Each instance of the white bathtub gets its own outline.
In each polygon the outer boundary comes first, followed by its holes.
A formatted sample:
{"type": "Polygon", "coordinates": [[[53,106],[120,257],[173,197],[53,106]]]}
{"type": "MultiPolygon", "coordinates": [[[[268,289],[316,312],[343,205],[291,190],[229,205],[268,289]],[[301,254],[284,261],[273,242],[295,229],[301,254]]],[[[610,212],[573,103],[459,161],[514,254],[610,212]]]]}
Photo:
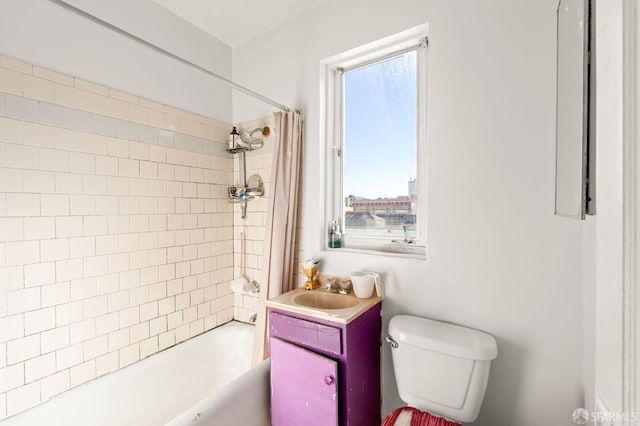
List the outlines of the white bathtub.
{"type": "Polygon", "coordinates": [[[244,425],[269,426],[269,366],[267,361],[249,372],[254,331],[253,326],[236,322],[232,322],[118,371],[73,389],[49,401],[1,422],[2,426],[30,425],[99,426],[155,426],[167,424],[176,425],[191,424],[225,426],[244,425]]]}

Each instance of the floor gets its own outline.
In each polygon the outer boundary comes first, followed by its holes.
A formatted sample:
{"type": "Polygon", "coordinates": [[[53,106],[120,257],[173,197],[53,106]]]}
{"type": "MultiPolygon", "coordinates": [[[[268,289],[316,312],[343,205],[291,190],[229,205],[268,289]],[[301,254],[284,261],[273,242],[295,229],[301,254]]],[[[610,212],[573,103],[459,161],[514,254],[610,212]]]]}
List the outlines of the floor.
{"type": "Polygon", "coordinates": [[[112,426],[116,425],[155,426],[164,424],[200,401],[250,368],[254,331],[254,326],[237,322],[231,322],[116,372],[73,389],[51,400],[25,412],[0,422],[4,426],[62,425],[67,426],[112,426]]]}

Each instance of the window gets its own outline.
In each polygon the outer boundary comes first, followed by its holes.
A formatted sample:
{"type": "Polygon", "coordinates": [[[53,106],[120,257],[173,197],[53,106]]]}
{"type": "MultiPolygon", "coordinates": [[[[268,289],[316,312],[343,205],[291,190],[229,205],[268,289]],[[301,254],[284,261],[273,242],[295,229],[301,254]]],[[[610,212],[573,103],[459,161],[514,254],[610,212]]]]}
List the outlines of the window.
{"type": "Polygon", "coordinates": [[[342,248],[424,255],[425,251],[426,221],[426,63],[427,40],[413,36],[400,42],[388,43],[382,47],[368,46],[352,54],[348,53],[326,63],[325,73],[326,91],[325,120],[327,205],[326,216],[327,225],[336,220],[342,227],[342,248]]]}

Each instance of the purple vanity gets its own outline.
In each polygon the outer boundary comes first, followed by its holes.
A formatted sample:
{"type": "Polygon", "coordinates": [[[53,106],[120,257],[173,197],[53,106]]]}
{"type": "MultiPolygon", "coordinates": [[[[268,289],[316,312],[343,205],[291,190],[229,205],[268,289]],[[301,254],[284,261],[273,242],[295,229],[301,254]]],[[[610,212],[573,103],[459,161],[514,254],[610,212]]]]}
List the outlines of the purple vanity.
{"type": "MultiPolygon", "coordinates": [[[[380,424],[380,382],[381,300],[375,296],[351,307],[335,309],[310,308],[294,304],[295,294],[281,296],[268,302],[271,361],[271,420],[273,426],[316,426],[357,425],[368,426],[380,424]]],[[[353,298],[357,304],[360,300],[351,295],[335,295],[344,298],[353,298]]],[[[307,291],[298,289],[290,293],[307,291]]],[[[312,292],[325,292],[325,290],[315,290],[312,292]]]]}

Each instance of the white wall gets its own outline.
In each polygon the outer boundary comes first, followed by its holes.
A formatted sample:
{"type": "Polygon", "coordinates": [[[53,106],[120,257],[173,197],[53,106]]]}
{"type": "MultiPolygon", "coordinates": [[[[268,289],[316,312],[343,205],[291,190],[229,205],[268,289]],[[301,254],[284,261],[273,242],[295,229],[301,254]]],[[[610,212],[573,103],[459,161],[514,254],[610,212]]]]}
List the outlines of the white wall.
{"type": "Polygon", "coordinates": [[[623,265],[622,260],[623,206],[622,199],[623,193],[622,95],[622,2],[596,2],[596,12],[597,56],[596,60],[597,74],[597,123],[596,127],[597,161],[596,193],[597,199],[597,215],[588,219],[585,229],[585,257],[584,268],[586,304],[585,309],[585,385],[587,406],[593,407],[598,399],[605,405],[599,409],[605,408],[614,413],[623,413],[623,352],[623,265]]]}
{"type": "MultiPolygon", "coordinates": [[[[0,54],[14,57],[28,62],[192,112],[230,122],[231,91],[204,74],[154,52],[44,0],[2,0],[0,18],[0,54]]],[[[151,0],[97,2],[90,0],[74,0],[68,2],[108,22],[225,77],[231,77],[231,48],[224,43],[196,28],[151,0]]]]}
{"type": "MultiPolygon", "coordinates": [[[[488,391],[477,425],[510,425],[571,424],[570,413],[582,404],[582,321],[581,263],[582,249],[581,222],[553,216],[554,186],[556,0],[532,1],[462,0],[458,2],[409,0],[395,1],[350,0],[330,2],[269,34],[233,49],[234,80],[290,106],[304,108],[305,122],[302,204],[302,249],[305,256],[321,256],[323,273],[346,274],[356,266],[384,272],[388,294],[383,307],[384,328],[393,314],[409,313],[453,322],[491,332],[497,339],[500,353],[492,368],[488,391]],[[321,195],[323,169],[319,163],[323,149],[319,136],[319,60],[425,22],[429,23],[429,126],[428,261],[322,251],[326,224],[317,200],[321,195]]],[[[383,414],[401,404],[395,391],[389,348],[383,347],[383,414]]],[[[265,115],[265,109],[234,97],[234,122],[265,115]]]]}

